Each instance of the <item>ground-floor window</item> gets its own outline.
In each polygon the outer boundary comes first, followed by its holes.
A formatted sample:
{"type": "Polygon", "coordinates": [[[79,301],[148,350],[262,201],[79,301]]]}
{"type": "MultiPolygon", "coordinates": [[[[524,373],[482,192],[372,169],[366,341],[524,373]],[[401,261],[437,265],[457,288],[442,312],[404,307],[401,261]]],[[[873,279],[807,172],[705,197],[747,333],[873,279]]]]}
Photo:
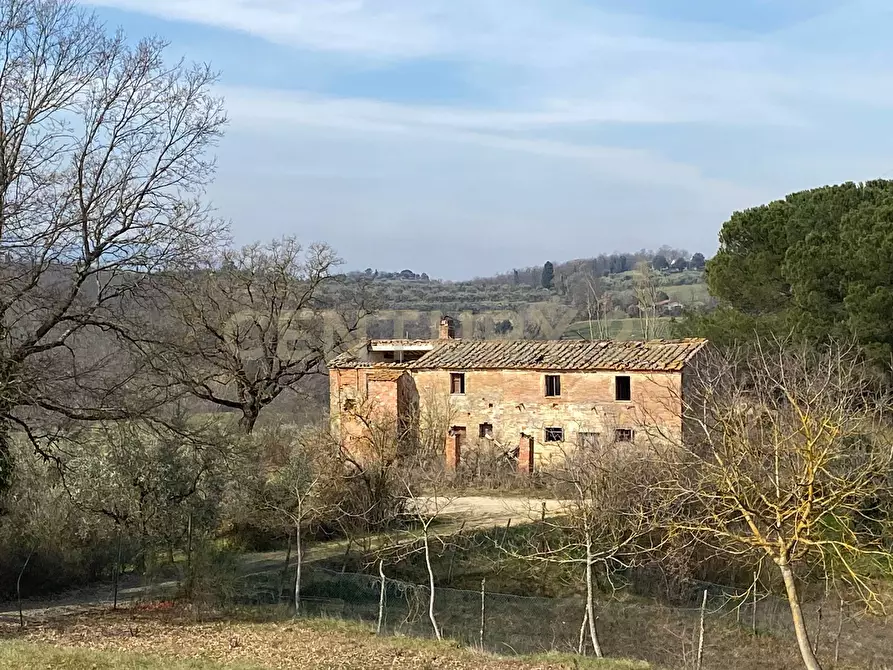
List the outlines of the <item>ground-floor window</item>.
{"type": "Polygon", "coordinates": [[[546,442],[564,442],[564,432],[563,428],[559,427],[546,427],[544,433],[545,431],[544,440],[546,442]]]}
{"type": "Polygon", "coordinates": [[[634,431],[631,429],[615,429],[615,441],[620,442],[634,442],[634,431]]]}

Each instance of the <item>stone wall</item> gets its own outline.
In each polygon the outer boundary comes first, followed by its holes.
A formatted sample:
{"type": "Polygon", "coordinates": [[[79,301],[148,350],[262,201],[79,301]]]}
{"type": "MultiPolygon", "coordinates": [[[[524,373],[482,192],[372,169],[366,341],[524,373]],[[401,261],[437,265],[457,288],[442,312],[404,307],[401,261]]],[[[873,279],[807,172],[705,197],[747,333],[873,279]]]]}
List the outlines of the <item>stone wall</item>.
{"type": "Polygon", "coordinates": [[[577,444],[580,433],[598,434],[597,440],[613,440],[617,429],[632,431],[634,444],[646,444],[653,440],[677,442],[682,437],[681,407],[682,373],[598,372],[550,372],[519,370],[465,370],[465,394],[450,394],[452,370],[426,370],[407,372],[396,378],[374,369],[344,369],[330,371],[330,407],[333,431],[344,440],[358,440],[364,426],[344,408],[351,407],[367,416],[402,417],[395,429],[399,432],[419,425],[418,417],[443,412],[442,407],[448,407],[448,426],[465,427],[467,443],[462,450],[472,449],[488,440],[487,447],[508,450],[518,447],[522,435],[532,436],[535,466],[542,467],[561,455],[563,447],[577,444]],[[616,376],[628,376],[630,380],[630,401],[615,400],[615,380],[616,376]],[[546,397],[546,374],[559,374],[561,387],[559,397],[546,397]],[[547,441],[546,428],[561,428],[563,441],[547,441]],[[481,427],[484,423],[493,427],[490,436],[481,438],[481,427]]]}
{"type": "Polygon", "coordinates": [[[471,370],[465,372],[465,394],[450,394],[450,370],[414,371],[413,375],[422,404],[429,398],[448,396],[451,426],[466,427],[469,450],[480,441],[481,424],[492,424],[492,439],[506,450],[518,446],[521,434],[533,436],[535,460],[538,466],[548,465],[550,459],[560,456],[563,446],[576,444],[579,433],[598,433],[601,439],[613,439],[615,429],[634,430],[634,442],[640,444],[653,440],[676,441],[681,438],[681,373],[548,372],[516,370],[471,370]],[[631,401],[615,401],[615,377],[618,373],[630,377],[631,401]],[[561,389],[558,397],[545,397],[545,374],[560,374],[561,389]],[[546,428],[561,428],[564,442],[546,442],[546,428]]]}

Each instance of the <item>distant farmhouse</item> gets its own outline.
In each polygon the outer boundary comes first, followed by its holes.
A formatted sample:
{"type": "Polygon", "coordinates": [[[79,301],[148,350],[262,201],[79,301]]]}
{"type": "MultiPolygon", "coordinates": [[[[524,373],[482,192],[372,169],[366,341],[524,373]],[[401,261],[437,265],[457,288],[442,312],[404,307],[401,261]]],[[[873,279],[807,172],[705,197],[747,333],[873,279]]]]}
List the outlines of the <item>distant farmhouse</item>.
{"type": "Polygon", "coordinates": [[[363,440],[375,417],[392,417],[393,430],[408,434],[437,412],[448,422],[443,450],[448,468],[460,467],[464,455],[487,439],[517,453],[519,470],[526,472],[545,466],[568,446],[585,446],[606,440],[641,444],[654,439],[670,441],[681,440],[683,377],[687,366],[707,343],[702,339],[640,341],[528,340],[455,340],[450,319],[442,320],[438,340],[369,340],[330,361],[330,412],[333,430],[344,443],[363,440]]]}

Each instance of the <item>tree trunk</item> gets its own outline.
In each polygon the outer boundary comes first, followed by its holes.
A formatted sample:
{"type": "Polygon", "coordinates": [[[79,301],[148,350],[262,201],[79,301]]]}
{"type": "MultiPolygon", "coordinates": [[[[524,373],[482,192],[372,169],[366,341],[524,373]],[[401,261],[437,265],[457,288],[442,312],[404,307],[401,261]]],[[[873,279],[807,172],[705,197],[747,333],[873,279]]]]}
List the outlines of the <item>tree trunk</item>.
{"type": "Polygon", "coordinates": [[[707,588],[703,592],[702,605],[701,603],[699,626],[699,636],[695,670],[701,670],[702,665],[704,644],[705,622],[706,605],[708,593],[707,588]]]}
{"type": "Polygon", "coordinates": [[[287,550],[282,570],[280,577],[279,592],[276,604],[281,603],[284,592],[285,585],[287,584],[288,578],[288,568],[290,563],[292,544],[291,532],[287,532],[287,550]]]}
{"type": "Polygon", "coordinates": [[[780,564],[779,566],[784,582],[798,644],[804,665],[807,670],[822,670],[816,657],[809,639],[808,633],[801,609],[799,596],[792,570],[788,564],[780,564]]]}
{"type": "Polygon", "coordinates": [[[441,640],[442,636],[436,620],[434,607],[435,603],[435,583],[433,570],[430,558],[430,548],[427,528],[425,528],[424,535],[424,553],[426,565],[428,573],[430,594],[429,599],[428,615],[434,631],[436,639],[441,640]]]}
{"type": "Polygon", "coordinates": [[[383,560],[379,560],[380,587],[379,608],[377,626],[377,634],[381,635],[383,630],[386,602],[386,579],[383,567],[383,560]]]}
{"type": "MultiPolygon", "coordinates": [[[[0,500],[5,495],[12,482],[13,461],[10,446],[10,433],[9,422],[2,418],[5,412],[9,411],[5,404],[0,409],[0,500]]],[[[4,391],[2,379],[0,381],[0,394],[4,391]]]]}
{"type": "Polygon", "coordinates": [[[576,652],[580,655],[584,655],[585,643],[585,632],[587,627],[588,619],[588,606],[584,608],[584,613],[579,634],[578,651],[576,652]]]}
{"type": "Polygon", "coordinates": [[[242,415],[239,420],[238,425],[246,434],[251,434],[259,417],[259,409],[252,405],[246,405],[242,407],[242,415]]]}
{"type": "Polygon", "coordinates": [[[587,531],[586,540],[586,609],[590,636],[596,658],[603,658],[603,653],[598,638],[596,629],[594,609],[593,559],[592,543],[592,539],[587,531]]]}

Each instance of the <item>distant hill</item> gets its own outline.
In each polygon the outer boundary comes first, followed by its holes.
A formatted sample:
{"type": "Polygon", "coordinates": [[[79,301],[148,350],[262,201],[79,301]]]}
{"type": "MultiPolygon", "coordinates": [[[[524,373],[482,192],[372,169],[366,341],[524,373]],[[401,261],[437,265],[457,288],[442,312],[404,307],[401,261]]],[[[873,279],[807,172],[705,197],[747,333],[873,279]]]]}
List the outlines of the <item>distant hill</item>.
{"type": "Polygon", "coordinates": [[[349,278],[365,282],[380,311],[371,336],[391,337],[397,334],[414,337],[433,337],[431,312],[454,315],[481,315],[475,321],[473,334],[462,333],[463,337],[543,337],[542,329],[529,325],[530,318],[513,318],[513,314],[549,311],[554,314],[554,323],[567,323],[567,330],[550,336],[589,337],[593,330],[589,320],[611,321],[611,337],[642,337],[637,321],[643,304],[647,303],[649,315],[671,319],[687,308],[709,307],[712,303],[704,278],[702,255],[665,247],[654,251],[609,254],[551,264],[544,277],[544,266],[520,268],[491,276],[456,282],[431,279],[427,274],[408,270],[394,272],[369,269],[348,274],[349,278]],[[416,311],[422,313],[417,320],[396,324],[390,311],[416,311]],[[643,296],[641,268],[647,268],[648,296],[643,296]]]}

